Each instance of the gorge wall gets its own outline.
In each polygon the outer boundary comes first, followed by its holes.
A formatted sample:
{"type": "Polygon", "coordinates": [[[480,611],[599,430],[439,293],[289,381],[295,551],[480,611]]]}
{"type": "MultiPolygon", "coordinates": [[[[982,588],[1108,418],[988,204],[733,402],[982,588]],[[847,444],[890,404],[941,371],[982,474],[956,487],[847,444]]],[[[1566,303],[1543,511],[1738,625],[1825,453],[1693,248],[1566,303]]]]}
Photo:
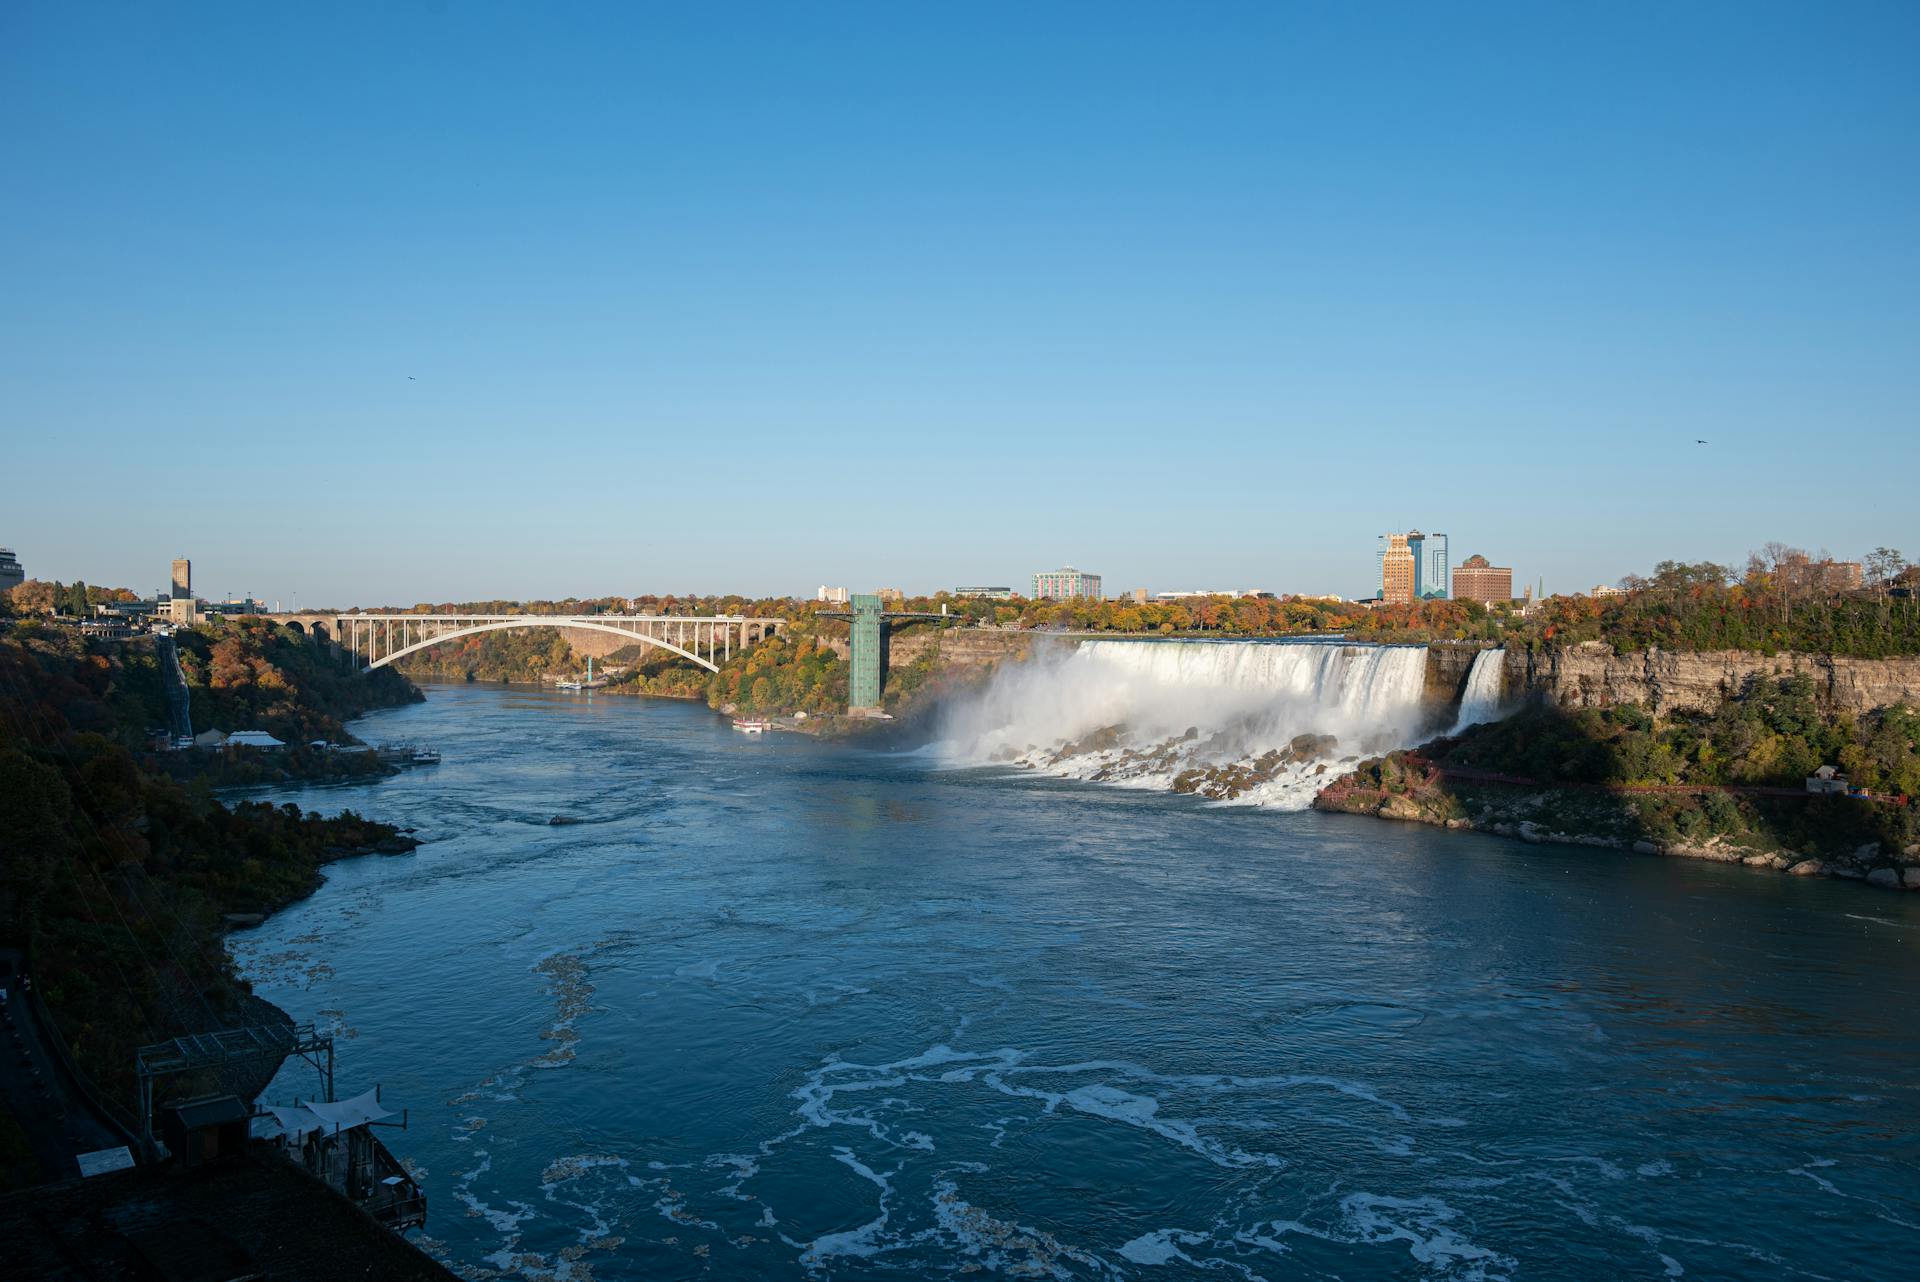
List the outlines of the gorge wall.
{"type": "Polygon", "coordinates": [[[1427,646],[1424,697],[1432,705],[1451,705],[1460,700],[1476,658],[1484,649],[1491,648],[1491,643],[1472,641],[1436,641],[1427,646]]]}
{"type": "Polygon", "coordinates": [[[1813,678],[1823,700],[1836,710],[1858,715],[1901,702],[1920,705],[1920,657],[1861,659],[1787,652],[1773,655],[1750,651],[1677,652],[1654,649],[1618,654],[1604,642],[1589,642],[1535,652],[1509,648],[1506,659],[1509,691],[1537,694],[1560,706],[1580,708],[1632,703],[1659,712],[1712,710],[1726,693],[1737,692],[1749,678],[1770,679],[1801,673],[1813,678]]]}
{"type": "MultiPolygon", "coordinates": [[[[889,669],[911,664],[931,650],[938,655],[941,665],[958,668],[975,668],[1008,660],[1022,661],[1031,657],[1036,646],[1072,647],[1078,639],[1028,631],[963,627],[941,628],[929,624],[891,628],[885,633],[889,669]]],[[[850,657],[850,643],[845,636],[822,635],[818,642],[845,660],[850,657]]]]}

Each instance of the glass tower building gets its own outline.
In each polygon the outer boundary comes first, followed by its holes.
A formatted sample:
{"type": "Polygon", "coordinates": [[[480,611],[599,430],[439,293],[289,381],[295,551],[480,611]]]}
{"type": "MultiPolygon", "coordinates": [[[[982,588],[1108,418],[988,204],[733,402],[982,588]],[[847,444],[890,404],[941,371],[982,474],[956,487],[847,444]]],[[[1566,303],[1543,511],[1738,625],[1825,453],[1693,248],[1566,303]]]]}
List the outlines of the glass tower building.
{"type": "Polygon", "coordinates": [[[1423,534],[1417,530],[1407,534],[1408,546],[1414,557],[1414,598],[1419,599],[1448,599],[1451,595],[1451,574],[1447,535],[1443,533],[1423,534]]]}

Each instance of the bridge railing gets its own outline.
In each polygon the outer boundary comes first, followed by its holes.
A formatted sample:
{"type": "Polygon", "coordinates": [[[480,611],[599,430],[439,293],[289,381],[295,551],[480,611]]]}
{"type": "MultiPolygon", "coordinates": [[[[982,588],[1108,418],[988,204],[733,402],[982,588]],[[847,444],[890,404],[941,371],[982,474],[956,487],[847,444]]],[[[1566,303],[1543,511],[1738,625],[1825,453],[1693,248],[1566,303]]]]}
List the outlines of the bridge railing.
{"type": "Polygon", "coordinates": [[[354,613],[309,622],[327,624],[333,640],[355,657],[367,672],[440,642],[478,633],[546,627],[600,631],[627,637],[680,655],[711,671],[730,660],[736,647],[743,648],[783,631],[787,620],[736,615],[691,616],[679,615],[614,615],[354,613]]]}

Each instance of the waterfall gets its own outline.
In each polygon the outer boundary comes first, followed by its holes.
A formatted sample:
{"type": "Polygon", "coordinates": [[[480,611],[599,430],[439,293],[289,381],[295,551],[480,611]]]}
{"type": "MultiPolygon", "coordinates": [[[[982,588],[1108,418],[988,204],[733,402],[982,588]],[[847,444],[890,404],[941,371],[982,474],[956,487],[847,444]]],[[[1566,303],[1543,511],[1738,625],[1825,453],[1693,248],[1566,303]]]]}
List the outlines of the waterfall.
{"type": "Polygon", "coordinates": [[[1002,668],[981,692],[947,710],[939,751],[954,764],[1015,764],[1066,777],[1198,793],[1213,798],[1302,809],[1318,790],[1362,758],[1416,742],[1422,721],[1426,650],[1418,646],[1384,646],[1319,640],[1278,642],[1093,641],[1002,668]]]}
{"type": "Polygon", "coordinates": [[[1499,709],[1504,697],[1505,666],[1503,649],[1487,649],[1477,654],[1471,667],[1456,722],[1451,733],[1457,734],[1470,726],[1498,719],[1499,709]]]}
{"type": "Polygon", "coordinates": [[[190,689],[179,661],[176,644],[171,637],[162,637],[156,642],[168,708],[170,748],[193,738],[190,709],[190,689]]]}

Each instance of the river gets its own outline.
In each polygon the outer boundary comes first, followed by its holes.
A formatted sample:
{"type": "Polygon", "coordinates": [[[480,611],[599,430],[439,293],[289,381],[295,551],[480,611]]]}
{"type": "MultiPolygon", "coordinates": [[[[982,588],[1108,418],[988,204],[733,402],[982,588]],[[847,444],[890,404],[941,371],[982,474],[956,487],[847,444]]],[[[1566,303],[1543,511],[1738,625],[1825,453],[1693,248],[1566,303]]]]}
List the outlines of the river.
{"type": "MultiPolygon", "coordinates": [[[[336,1032],[342,1096],[377,1084],[410,1122],[388,1144],[425,1173],[429,1247],[455,1267],[532,1278],[826,1277],[1707,1278],[1894,1276],[1920,1238],[1920,898],[1708,864],[1521,843],[1343,816],[1219,806],[1184,797],[777,736],[743,737],[697,704],[435,685],[424,703],[363,718],[362,738],[431,742],[445,762],[375,783],[252,794],[418,827],[417,853],[336,863],[321,891],[231,941],[259,994],[336,1032]]],[[[266,1099],[311,1093],[312,1073],[295,1062],[266,1099]]]]}

